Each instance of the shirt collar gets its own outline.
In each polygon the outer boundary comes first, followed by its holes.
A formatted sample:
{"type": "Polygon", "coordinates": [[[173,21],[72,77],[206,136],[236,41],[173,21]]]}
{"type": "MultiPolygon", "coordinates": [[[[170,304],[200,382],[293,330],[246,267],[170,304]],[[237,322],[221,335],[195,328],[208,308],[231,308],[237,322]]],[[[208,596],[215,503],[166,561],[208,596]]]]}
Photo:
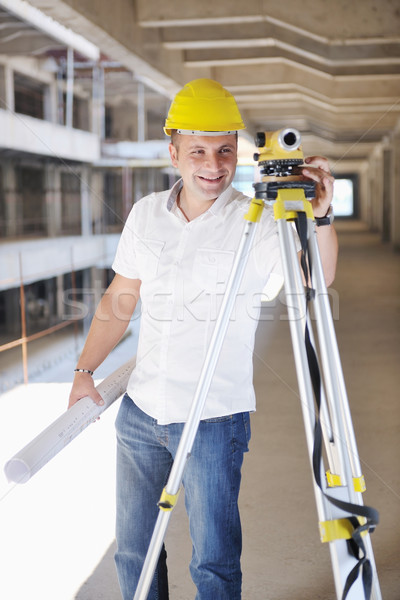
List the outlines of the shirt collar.
{"type": "Polygon", "coordinates": [[[170,191],[167,202],[167,210],[170,212],[173,206],[177,199],[179,193],[183,186],[183,180],[179,179],[173,186],[170,191]]]}
{"type": "MultiPolygon", "coordinates": [[[[207,212],[217,215],[224,206],[226,205],[230,198],[232,193],[232,186],[231,183],[225,191],[219,196],[208,210],[207,212]]],[[[172,208],[177,199],[179,193],[183,186],[183,182],[182,178],[175,183],[171,189],[167,202],[167,210],[171,211],[172,208]]]]}

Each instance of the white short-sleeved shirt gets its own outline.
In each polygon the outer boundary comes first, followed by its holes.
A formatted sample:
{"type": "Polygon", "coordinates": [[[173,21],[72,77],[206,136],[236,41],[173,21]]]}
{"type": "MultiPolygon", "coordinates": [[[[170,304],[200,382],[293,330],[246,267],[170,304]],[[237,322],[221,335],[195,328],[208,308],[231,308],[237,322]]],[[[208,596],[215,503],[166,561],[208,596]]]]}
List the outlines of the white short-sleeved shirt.
{"type": "MultiPolygon", "coordinates": [[[[113,265],[114,271],[124,277],[141,280],[142,313],[136,367],[129,380],[127,391],[141,409],[162,424],[186,421],[234,258],[245,224],[244,216],[251,200],[230,186],[219,196],[208,211],[188,223],[175,204],[182,183],[180,179],[171,190],[146,196],[134,205],[123,230],[113,265]]],[[[202,419],[255,410],[252,355],[261,302],[261,293],[271,274],[282,274],[277,230],[271,208],[265,207],[260,221],[211,385],[202,419]]]]}

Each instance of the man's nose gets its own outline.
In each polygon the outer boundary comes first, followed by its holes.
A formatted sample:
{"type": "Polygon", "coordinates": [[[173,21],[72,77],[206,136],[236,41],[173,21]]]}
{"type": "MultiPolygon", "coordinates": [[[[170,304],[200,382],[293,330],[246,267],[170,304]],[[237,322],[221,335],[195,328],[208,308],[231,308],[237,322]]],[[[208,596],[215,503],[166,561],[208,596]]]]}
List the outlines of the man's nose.
{"type": "Polygon", "coordinates": [[[209,168],[214,169],[219,169],[220,165],[220,155],[217,153],[210,152],[206,157],[206,163],[209,168]]]}

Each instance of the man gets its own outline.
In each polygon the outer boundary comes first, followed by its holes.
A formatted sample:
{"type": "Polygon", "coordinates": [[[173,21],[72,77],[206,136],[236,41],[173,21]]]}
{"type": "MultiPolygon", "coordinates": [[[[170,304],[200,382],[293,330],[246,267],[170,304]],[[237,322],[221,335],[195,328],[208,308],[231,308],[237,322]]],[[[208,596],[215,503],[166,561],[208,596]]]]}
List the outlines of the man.
{"type": "MultiPolygon", "coordinates": [[[[166,483],[188,413],[235,253],[242,233],[249,200],[231,187],[237,160],[237,134],[244,126],[233,96],[214,80],[200,79],[189,83],[175,96],[166,121],[165,132],[171,136],[170,157],[182,178],[171,190],[152,194],[135,204],[127,220],[113,265],[116,275],[100,303],[78,364],[69,404],[88,394],[101,405],[101,399],[95,391],[91,375],[120,339],[128,324],[139,298],[142,302],[142,315],[136,368],[131,377],[117,419],[118,460],[117,471],[117,543],[116,562],[123,600],[132,600],[158,513],[157,502],[166,483]]],[[[252,354],[259,307],[254,310],[254,302],[272,274],[281,273],[281,262],[275,222],[270,209],[265,208],[260,222],[210,389],[183,482],[193,548],[190,570],[197,589],[197,600],[238,600],[241,596],[241,529],[237,503],[239,491],[243,453],[247,451],[250,434],[249,413],[256,409],[252,380],[252,354]]],[[[314,156],[303,169],[303,176],[315,180],[317,192],[313,205],[315,217],[324,217],[330,209],[334,182],[326,160],[314,156]]],[[[318,228],[320,253],[328,286],[334,278],[338,241],[333,227],[326,218],[327,224],[318,228]]],[[[149,594],[149,599],[168,598],[165,552],[163,548],[149,594]]]]}

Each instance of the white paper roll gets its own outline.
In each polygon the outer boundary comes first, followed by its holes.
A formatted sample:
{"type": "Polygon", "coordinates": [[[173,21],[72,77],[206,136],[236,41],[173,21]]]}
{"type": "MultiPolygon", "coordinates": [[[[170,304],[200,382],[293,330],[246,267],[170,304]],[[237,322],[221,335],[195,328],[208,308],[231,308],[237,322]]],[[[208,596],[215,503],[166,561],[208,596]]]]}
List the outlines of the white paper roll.
{"type": "Polygon", "coordinates": [[[104,401],[104,406],[97,406],[90,397],[82,398],[45,429],[6,463],[4,469],[8,482],[25,483],[52,458],[104,412],[107,408],[125,392],[130,375],[136,364],[136,358],[133,358],[102,381],[96,388],[104,401]]]}

